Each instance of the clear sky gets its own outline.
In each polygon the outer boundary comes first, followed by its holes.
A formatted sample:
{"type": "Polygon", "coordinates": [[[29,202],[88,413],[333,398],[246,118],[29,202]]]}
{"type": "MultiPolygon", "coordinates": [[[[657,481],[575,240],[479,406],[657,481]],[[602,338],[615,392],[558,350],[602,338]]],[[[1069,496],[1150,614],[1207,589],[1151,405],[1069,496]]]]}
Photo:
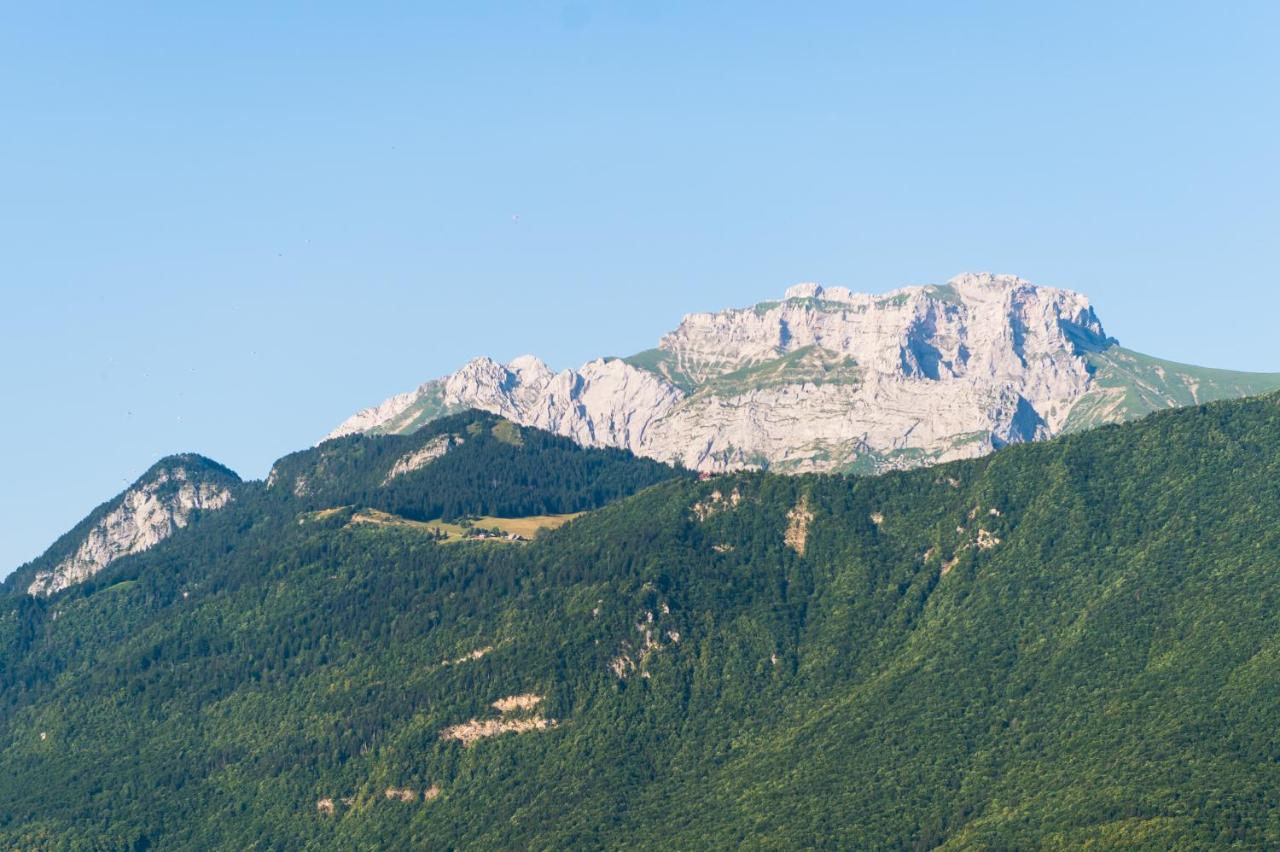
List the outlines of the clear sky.
{"type": "Polygon", "coordinates": [[[943,280],[963,270],[1007,272],[1090,294],[1108,331],[1139,351],[1211,366],[1280,371],[1280,292],[1274,287],[1280,205],[1280,5],[1273,2],[935,3],[466,3],[8,3],[0,13],[0,427],[0,575],[29,558],[166,453],[197,450],[257,479],[277,456],[309,444],[356,409],[453,369],[473,355],[539,354],[556,368],[648,348],[686,312],[754,303],[808,279],[870,291],[943,280]]]}

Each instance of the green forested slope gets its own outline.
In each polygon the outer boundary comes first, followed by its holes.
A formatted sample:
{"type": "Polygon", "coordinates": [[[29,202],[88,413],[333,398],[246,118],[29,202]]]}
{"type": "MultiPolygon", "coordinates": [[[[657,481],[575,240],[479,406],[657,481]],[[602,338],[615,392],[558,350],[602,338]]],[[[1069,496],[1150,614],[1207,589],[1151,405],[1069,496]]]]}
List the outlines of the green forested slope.
{"type": "MultiPolygon", "coordinates": [[[[1280,844],[1280,577],[1280,405],[1271,397],[1180,410],[937,468],[871,478],[740,476],[664,482],[583,517],[525,547],[483,543],[441,546],[411,529],[349,526],[349,511],[298,522],[321,499],[352,507],[381,499],[363,467],[332,464],[328,490],[307,496],[260,488],[147,553],[121,561],[90,583],[47,600],[10,596],[0,615],[0,844],[21,848],[480,848],[806,846],[893,848],[1265,847],[1280,844]],[[481,739],[468,746],[440,734],[460,722],[544,718],[548,727],[481,739]],[[534,709],[502,715],[491,702],[526,693],[544,696],[534,709]]],[[[537,433],[523,429],[524,443],[501,445],[537,459],[537,433]]]]}
{"type": "Polygon", "coordinates": [[[313,509],[347,503],[383,510],[420,520],[476,515],[527,515],[574,512],[598,507],[660,481],[690,473],[613,448],[584,449],[570,439],[518,425],[484,412],[471,411],[434,421],[412,435],[348,435],[284,457],[275,464],[267,485],[313,509]],[[407,472],[396,473],[396,462],[443,440],[450,446],[444,453],[407,472]]]}

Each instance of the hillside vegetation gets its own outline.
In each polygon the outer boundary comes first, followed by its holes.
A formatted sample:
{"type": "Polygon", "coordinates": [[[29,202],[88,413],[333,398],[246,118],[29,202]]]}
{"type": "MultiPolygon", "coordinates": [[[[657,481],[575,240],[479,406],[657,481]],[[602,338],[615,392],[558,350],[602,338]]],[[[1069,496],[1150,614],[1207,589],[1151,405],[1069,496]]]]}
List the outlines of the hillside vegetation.
{"type": "Polygon", "coordinates": [[[48,600],[11,593],[0,608],[0,845],[22,848],[724,848],[1188,848],[1280,846],[1280,402],[1269,397],[1189,408],[930,469],[872,477],[728,475],[702,482],[624,455],[599,457],[530,428],[513,433],[486,415],[466,415],[405,438],[343,438],[279,463],[272,487],[248,486],[235,504],[48,600]],[[441,544],[412,526],[349,524],[351,512],[368,508],[415,520],[570,513],[606,504],[525,545],[441,544]],[[468,439],[418,470],[387,480],[394,461],[449,433],[468,439]]]}

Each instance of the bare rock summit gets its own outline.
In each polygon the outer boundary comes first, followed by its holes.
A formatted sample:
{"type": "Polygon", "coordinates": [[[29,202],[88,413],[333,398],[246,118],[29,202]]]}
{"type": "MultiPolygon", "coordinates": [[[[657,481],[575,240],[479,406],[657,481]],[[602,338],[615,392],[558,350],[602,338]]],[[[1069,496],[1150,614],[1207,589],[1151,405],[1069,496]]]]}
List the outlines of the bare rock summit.
{"type": "Polygon", "coordinates": [[[1085,295],[1038,285],[1012,275],[962,274],[942,285],[910,286],[876,296],[807,282],[787,289],[782,298],[743,308],[688,315],[652,349],[627,358],[599,358],[575,370],[554,371],[531,354],[504,364],[480,356],[453,373],[356,413],[329,434],[409,432],[442,415],[475,407],[569,437],[586,446],[611,446],[708,472],[761,467],[783,472],[887,470],[980,455],[1006,444],[1043,439],[1075,429],[1133,418],[1157,409],[1261,392],[1280,387],[1280,374],[1240,373],[1181,365],[1128,351],[1108,336],[1085,295]]]}
{"type": "Polygon", "coordinates": [[[49,595],[90,578],[118,559],[151,548],[191,522],[200,513],[220,509],[232,501],[240,480],[233,472],[202,456],[187,454],[168,457],[157,463],[125,491],[90,514],[83,522],[60,539],[39,559],[14,573],[24,577],[25,590],[31,595],[49,595]]]}

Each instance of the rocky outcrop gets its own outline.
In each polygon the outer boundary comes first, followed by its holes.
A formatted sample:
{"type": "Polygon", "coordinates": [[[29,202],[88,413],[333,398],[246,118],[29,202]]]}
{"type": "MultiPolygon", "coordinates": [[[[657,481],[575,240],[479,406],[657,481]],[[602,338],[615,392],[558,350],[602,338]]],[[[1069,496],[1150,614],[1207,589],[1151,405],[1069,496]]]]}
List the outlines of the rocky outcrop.
{"type": "Polygon", "coordinates": [[[556,374],[533,356],[521,356],[505,366],[485,357],[474,359],[457,372],[441,380],[423,385],[419,390],[358,413],[325,437],[331,438],[355,432],[406,433],[441,415],[477,407],[527,426],[532,426],[573,438],[582,445],[622,447],[643,455],[645,433],[685,395],[661,377],[617,359],[592,361],[576,371],[566,370],[556,374]],[[407,396],[415,398],[407,404],[403,399],[407,396]]]}
{"type": "Polygon", "coordinates": [[[465,439],[458,435],[447,434],[437,436],[417,450],[408,453],[396,460],[384,480],[384,485],[399,476],[421,469],[433,461],[445,455],[450,449],[463,443],[465,439]]]}
{"type": "Polygon", "coordinates": [[[492,707],[504,714],[531,710],[543,700],[542,696],[531,693],[525,693],[501,698],[491,703],[492,707]]]}
{"type": "Polygon", "coordinates": [[[220,509],[231,501],[240,479],[228,470],[199,456],[185,455],[163,459],[116,499],[98,510],[88,520],[86,528],[73,531],[72,550],[45,567],[38,568],[27,586],[27,593],[34,595],[48,595],[89,578],[119,558],[149,549],[188,524],[197,513],[220,509]]]}
{"type": "Polygon", "coordinates": [[[461,741],[465,746],[469,746],[479,740],[507,733],[525,733],[557,727],[558,723],[555,719],[549,719],[542,717],[531,717],[518,719],[492,719],[482,720],[472,719],[467,722],[452,726],[441,731],[440,736],[443,740],[455,739],[461,741]]]}
{"type": "MultiPolygon", "coordinates": [[[[1004,275],[965,274],[941,286],[908,287],[877,296],[806,283],[788,289],[782,299],[745,308],[689,315],[653,349],[629,358],[591,361],[579,369],[555,373],[531,355],[504,365],[487,358],[474,359],[456,373],[353,415],[328,437],[355,432],[407,432],[442,414],[472,407],[567,436],[587,446],[612,446],[704,471],[767,467],[776,471],[872,471],[907,467],[982,454],[1005,444],[1044,439],[1068,429],[1125,419],[1165,405],[1181,404],[1192,379],[1179,372],[1177,388],[1159,385],[1169,363],[1147,359],[1121,372],[1113,353],[1119,351],[1083,295],[1004,275]],[[1142,383],[1142,394],[1126,394],[1127,383],[1142,383]]],[[[1221,373],[1216,393],[1228,395],[1280,386],[1280,376],[1200,371],[1194,375],[1221,373]]]]}
{"type": "Polygon", "coordinates": [[[805,556],[809,527],[814,519],[814,515],[809,505],[807,498],[802,498],[787,514],[788,525],[784,534],[784,544],[801,556],[805,556]]]}

